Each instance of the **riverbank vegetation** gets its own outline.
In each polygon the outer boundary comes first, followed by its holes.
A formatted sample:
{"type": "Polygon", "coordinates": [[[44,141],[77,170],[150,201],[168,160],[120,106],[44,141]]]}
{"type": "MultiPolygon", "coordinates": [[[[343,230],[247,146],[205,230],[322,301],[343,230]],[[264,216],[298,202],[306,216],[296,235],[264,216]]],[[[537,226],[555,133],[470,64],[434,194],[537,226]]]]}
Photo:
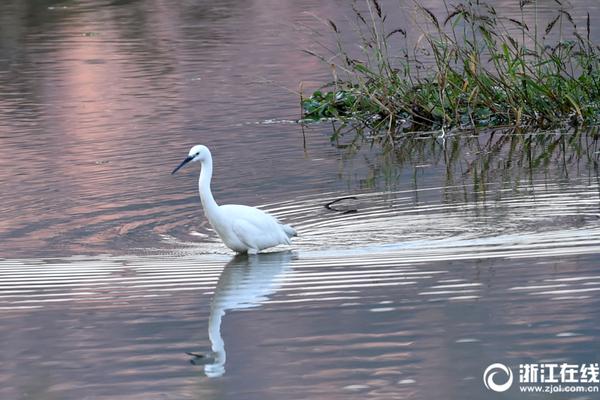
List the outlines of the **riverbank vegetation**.
{"type": "Polygon", "coordinates": [[[556,12],[550,21],[539,27],[536,2],[523,0],[519,4],[521,18],[505,17],[491,5],[477,0],[464,0],[456,5],[445,2],[446,15],[438,16],[415,1],[412,6],[421,20],[418,24],[420,31],[415,39],[402,27],[389,27],[385,10],[377,0],[368,0],[353,5],[355,25],[352,32],[359,38],[359,45],[344,43],[342,28],[333,21],[326,21],[336,38],[336,49],[326,55],[310,52],[332,66],[334,81],[302,100],[303,120],[333,119],[358,123],[385,140],[393,140],[405,132],[426,131],[475,130],[484,128],[503,127],[536,130],[568,126],[590,126],[600,124],[600,47],[592,43],[590,14],[579,25],[561,0],[555,0],[556,12]],[[535,24],[530,27],[525,18],[526,12],[535,14],[535,24]]]}

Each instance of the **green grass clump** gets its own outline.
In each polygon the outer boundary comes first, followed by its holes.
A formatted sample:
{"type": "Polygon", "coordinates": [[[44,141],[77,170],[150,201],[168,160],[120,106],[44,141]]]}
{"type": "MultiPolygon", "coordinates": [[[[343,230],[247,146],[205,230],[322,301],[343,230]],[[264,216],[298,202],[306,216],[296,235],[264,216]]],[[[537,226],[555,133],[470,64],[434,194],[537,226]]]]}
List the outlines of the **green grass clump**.
{"type": "Polygon", "coordinates": [[[327,21],[337,38],[337,48],[331,58],[310,52],[333,66],[335,81],[326,87],[329,91],[316,91],[310,97],[301,99],[305,121],[326,118],[359,121],[374,130],[385,130],[390,139],[400,132],[510,126],[534,129],[544,129],[566,125],[597,125],[600,121],[600,48],[590,41],[590,17],[588,12],[585,28],[578,28],[572,16],[558,0],[556,16],[544,27],[526,25],[524,16],[526,7],[536,7],[535,3],[525,0],[520,1],[521,20],[500,16],[494,7],[477,0],[467,0],[455,5],[446,4],[447,15],[442,19],[415,2],[414,6],[425,23],[416,45],[410,41],[404,28],[388,29],[385,14],[377,0],[366,0],[366,8],[362,12],[354,4],[355,30],[360,38],[358,57],[353,57],[341,40],[340,30],[334,22],[327,21]],[[404,43],[394,50],[392,43],[404,43]],[[550,45],[548,37],[555,37],[550,45]]]}

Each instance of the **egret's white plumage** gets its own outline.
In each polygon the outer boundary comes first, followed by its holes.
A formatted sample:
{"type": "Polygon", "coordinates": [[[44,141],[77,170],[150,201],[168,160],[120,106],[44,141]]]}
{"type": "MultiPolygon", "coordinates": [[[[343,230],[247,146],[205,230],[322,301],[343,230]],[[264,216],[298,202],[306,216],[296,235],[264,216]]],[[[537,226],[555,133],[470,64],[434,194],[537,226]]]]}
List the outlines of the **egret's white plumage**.
{"type": "Polygon", "coordinates": [[[267,213],[256,208],[242,205],[227,205],[219,206],[214,199],[211,191],[210,184],[212,176],[212,157],[209,149],[202,145],[195,145],[189,152],[188,157],[172,172],[174,173],[185,164],[197,161],[201,161],[201,171],[199,179],[199,192],[205,215],[226,246],[239,253],[256,253],[261,250],[282,244],[291,244],[291,237],[296,236],[296,232],[291,226],[286,225],[267,213]]]}

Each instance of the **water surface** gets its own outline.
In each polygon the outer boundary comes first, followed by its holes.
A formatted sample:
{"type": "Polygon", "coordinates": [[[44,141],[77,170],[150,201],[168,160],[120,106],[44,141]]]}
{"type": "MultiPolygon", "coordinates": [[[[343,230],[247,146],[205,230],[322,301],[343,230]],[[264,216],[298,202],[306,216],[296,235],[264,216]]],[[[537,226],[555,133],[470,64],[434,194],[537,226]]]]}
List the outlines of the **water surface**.
{"type": "MultiPolygon", "coordinates": [[[[348,137],[330,144],[331,124],[299,127],[298,81],[308,90],[330,79],[329,69],[300,51],[328,38],[310,31],[324,26],[312,14],[341,21],[352,13],[345,1],[170,2],[150,1],[4,2],[0,6],[0,378],[1,399],[200,399],[487,398],[481,377],[486,366],[497,361],[516,369],[519,363],[550,361],[582,363],[599,362],[600,216],[599,144],[596,130],[517,135],[488,132],[475,136],[406,139],[391,153],[370,146],[348,147],[348,137]],[[256,205],[295,225],[300,234],[292,247],[253,257],[234,257],[210,230],[202,214],[196,191],[197,168],[189,167],[172,177],[170,172],[197,142],[211,146],[215,160],[214,194],[218,202],[256,205]]],[[[571,12],[579,25],[588,13],[600,18],[596,2],[576,1],[571,12]]],[[[412,9],[403,2],[389,19],[401,25],[412,9]]],[[[550,21],[556,10],[551,2],[540,4],[539,17],[550,21]]],[[[515,1],[498,2],[498,9],[520,18],[515,1]]],[[[524,398],[513,388],[503,398],[524,398]]]]}

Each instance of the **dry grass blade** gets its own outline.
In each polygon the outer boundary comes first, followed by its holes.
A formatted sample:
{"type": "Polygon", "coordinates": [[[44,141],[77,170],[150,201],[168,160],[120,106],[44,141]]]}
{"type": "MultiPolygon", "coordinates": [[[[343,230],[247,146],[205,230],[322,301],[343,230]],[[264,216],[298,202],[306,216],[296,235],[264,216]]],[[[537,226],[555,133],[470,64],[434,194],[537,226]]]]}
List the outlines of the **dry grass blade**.
{"type": "Polygon", "coordinates": [[[590,23],[590,15],[588,11],[587,13],[587,19],[586,24],[587,32],[587,36],[588,44],[590,41],[590,36],[591,32],[590,23]]]}
{"type": "Polygon", "coordinates": [[[367,21],[366,20],[362,15],[358,9],[357,9],[355,4],[353,2],[352,7],[352,9],[357,18],[359,18],[363,24],[367,25],[367,21]]]}
{"type": "Polygon", "coordinates": [[[387,39],[396,33],[401,33],[405,38],[406,36],[406,32],[405,30],[401,28],[398,28],[391,31],[391,32],[386,35],[386,39],[387,39]]]}
{"type": "Polygon", "coordinates": [[[437,18],[431,11],[424,7],[418,4],[417,3],[417,7],[427,15],[429,15],[428,16],[434,24],[437,29],[440,30],[440,26],[439,22],[437,18]]]}
{"type": "Polygon", "coordinates": [[[330,25],[335,32],[338,33],[339,33],[339,31],[336,25],[332,20],[329,19],[327,20],[330,25]]]}
{"type": "Polygon", "coordinates": [[[557,22],[560,18],[560,14],[559,14],[546,26],[545,33],[546,35],[549,34],[557,22]]]}
{"type": "Polygon", "coordinates": [[[513,23],[526,30],[527,31],[529,31],[529,27],[523,22],[512,18],[507,18],[507,20],[513,23]]]}
{"type": "Polygon", "coordinates": [[[560,9],[559,12],[566,16],[570,23],[576,28],[576,25],[573,18],[570,13],[563,9],[560,9]]]}
{"type": "Polygon", "coordinates": [[[372,0],[373,3],[375,7],[377,14],[379,18],[382,18],[382,9],[378,1],[376,0],[372,0]]]}
{"type": "Polygon", "coordinates": [[[463,8],[457,8],[457,9],[449,14],[444,21],[444,26],[457,15],[463,15],[465,11],[464,10],[463,8]]]}

